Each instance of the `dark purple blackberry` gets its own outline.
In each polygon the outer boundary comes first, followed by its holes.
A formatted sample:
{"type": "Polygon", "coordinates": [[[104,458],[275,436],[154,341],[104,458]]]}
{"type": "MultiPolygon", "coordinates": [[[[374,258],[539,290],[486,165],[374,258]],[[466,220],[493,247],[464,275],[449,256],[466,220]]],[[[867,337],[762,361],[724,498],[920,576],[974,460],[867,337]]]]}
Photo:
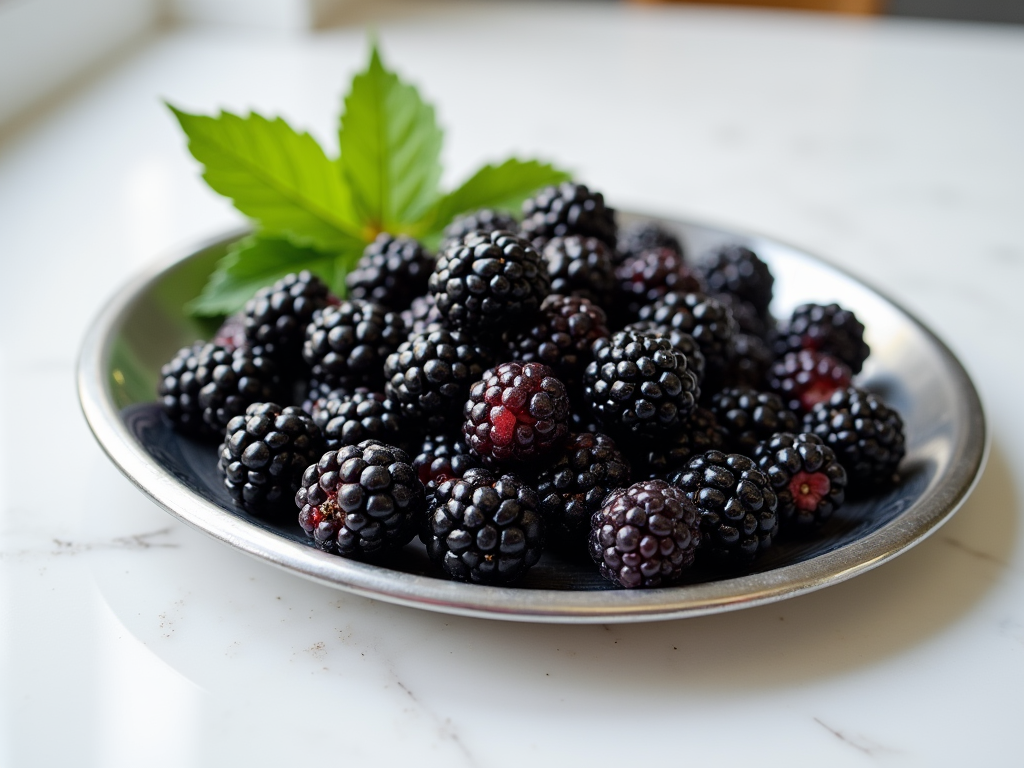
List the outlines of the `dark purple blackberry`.
{"type": "Polygon", "coordinates": [[[600,307],[583,298],[553,294],[545,298],[535,324],[511,337],[507,347],[508,358],[524,362],[539,362],[551,367],[555,374],[571,391],[575,391],[581,380],[583,371],[590,360],[590,350],[595,340],[609,336],[606,314],[600,307]]]}
{"type": "Polygon", "coordinates": [[[591,554],[603,577],[622,587],[631,588],[649,588],[669,586],[679,581],[685,570],[693,564],[695,553],[701,541],[698,509],[682,491],[661,480],[646,480],[612,493],[593,517],[589,542],[591,554]]]}
{"type": "Polygon", "coordinates": [[[488,233],[500,230],[515,232],[519,226],[517,219],[509,213],[490,209],[482,209],[457,217],[444,229],[444,245],[460,240],[472,232],[481,232],[488,233]]]}
{"type": "Polygon", "coordinates": [[[158,385],[158,395],[162,408],[177,428],[186,433],[202,437],[223,439],[225,428],[232,418],[243,413],[251,403],[270,401],[278,394],[279,384],[276,364],[246,347],[230,350],[217,344],[197,342],[192,346],[181,349],[172,360],[161,368],[161,379],[158,385]]]}
{"type": "Polygon", "coordinates": [[[610,302],[616,286],[616,279],[610,250],[604,242],[597,238],[571,235],[566,237],[555,237],[548,241],[542,252],[551,280],[551,293],[583,297],[602,307],[610,302]]]}
{"type": "Polygon", "coordinates": [[[795,309],[790,320],[779,327],[775,342],[775,354],[780,358],[787,353],[807,349],[831,355],[849,366],[853,374],[859,373],[871,350],[863,339],[864,327],[853,313],[833,303],[828,305],[804,304],[795,309]]]}
{"type": "Polygon", "coordinates": [[[616,267],[616,314],[628,322],[638,318],[642,307],[662,299],[668,293],[674,291],[684,293],[703,291],[703,284],[695,271],[683,261],[683,257],[670,249],[662,248],[642,252],[626,259],[616,267]]]}
{"type": "Polygon", "coordinates": [[[585,185],[568,182],[545,188],[524,202],[522,209],[523,218],[520,224],[520,232],[531,242],[546,242],[552,238],[573,235],[597,237],[614,250],[616,243],[616,227],[614,210],[605,206],[603,195],[598,192],[591,192],[585,185]]]}
{"type": "Polygon", "coordinates": [[[725,430],[719,425],[713,412],[698,405],[691,413],[684,424],[675,432],[661,439],[642,443],[630,452],[635,477],[644,477],[665,479],[672,473],[683,469],[692,457],[710,450],[724,450],[726,443],[725,430]]]}
{"type": "Polygon", "coordinates": [[[849,367],[832,356],[809,350],[788,353],[770,367],[766,375],[768,388],[780,395],[786,402],[789,408],[799,414],[809,413],[819,402],[827,402],[835,392],[850,386],[852,377],[849,367]]]}
{"type": "Polygon", "coordinates": [[[327,286],[316,276],[306,270],[296,274],[292,272],[270,286],[259,289],[245,307],[245,335],[250,344],[260,346],[283,365],[300,364],[306,327],[311,321],[315,311],[338,301],[331,295],[327,286]]]}
{"type": "Polygon", "coordinates": [[[318,462],[308,467],[302,478],[302,485],[294,497],[299,510],[298,523],[319,549],[347,557],[368,558],[401,548],[414,537],[421,524],[426,504],[424,490],[405,451],[369,439],[356,446],[347,446],[323,454],[318,462]]]}
{"type": "Polygon", "coordinates": [[[584,398],[600,425],[617,435],[666,436],[679,428],[696,405],[700,392],[696,376],[690,369],[686,356],[673,347],[667,339],[620,330],[608,339],[598,339],[592,347],[593,361],[587,366],[584,376],[584,398]]]}
{"type": "Polygon", "coordinates": [[[462,478],[450,478],[438,485],[421,537],[432,560],[453,580],[494,585],[508,584],[520,577],[540,559],[544,542],[544,530],[537,493],[514,474],[495,475],[484,469],[469,469],[462,478]]]}
{"type": "Polygon", "coordinates": [[[336,450],[347,445],[356,445],[366,440],[373,439],[389,445],[401,445],[408,436],[403,433],[398,407],[383,394],[360,388],[351,393],[344,390],[336,390],[314,402],[311,411],[313,421],[321,430],[326,441],[326,450],[336,450]]]}
{"type": "Polygon", "coordinates": [[[426,292],[428,279],[434,265],[432,257],[428,254],[421,243],[407,236],[394,236],[381,232],[375,240],[366,247],[357,265],[346,277],[349,298],[378,303],[396,312],[408,308],[414,298],[426,292]]]}
{"type": "Polygon", "coordinates": [[[767,477],[750,458],[735,454],[710,451],[692,458],[686,468],[670,477],[672,483],[683,490],[699,509],[703,548],[714,559],[735,564],[748,563],[770,546],[778,531],[777,497],[767,477]]]}
{"type": "Polygon", "coordinates": [[[375,389],[383,389],[383,366],[386,359],[406,337],[407,331],[399,314],[387,310],[379,304],[353,299],[317,311],[307,329],[303,357],[312,370],[313,378],[331,387],[353,389],[359,386],[375,389]]]}
{"type": "Polygon", "coordinates": [[[652,321],[636,321],[625,326],[623,330],[650,336],[663,337],[670,341],[673,347],[686,355],[690,370],[694,372],[697,377],[698,385],[702,384],[704,378],[706,363],[698,344],[690,334],[666,325],[656,323],[652,321]]]}
{"type": "Polygon", "coordinates": [[[461,434],[456,435],[442,433],[428,436],[424,439],[419,452],[413,460],[420,482],[425,486],[428,502],[432,499],[438,485],[448,479],[461,479],[468,470],[482,467],[480,457],[467,446],[461,434]]]}
{"type": "Polygon", "coordinates": [[[434,271],[429,280],[429,288],[443,323],[451,329],[463,330],[475,336],[500,333],[525,322],[530,322],[550,290],[550,279],[541,256],[528,242],[507,231],[499,230],[491,233],[473,232],[452,243],[440,254],[434,271]]]}
{"type": "Polygon", "coordinates": [[[778,512],[783,531],[808,532],[823,523],[844,503],[847,480],[846,470],[837,461],[834,453],[818,436],[811,434],[778,433],[758,446],[755,457],[759,467],[767,476],[778,498],[778,512]]]}
{"type": "Polygon", "coordinates": [[[753,336],[763,341],[770,339],[775,328],[775,318],[770,315],[759,315],[753,305],[729,293],[720,293],[713,296],[731,312],[738,326],[739,332],[753,336]]]}
{"type": "Polygon", "coordinates": [[[228,423],[224,440],[219,449],[218,467],[224,478],[224,484],[235,503],[254,512],[290,504],[300,484],[304,470],[324,452],[324,442],[320,430],[309,416],[297,407],[282,407],[273,403],[252,403],[243,414],[236,416],[228,423]]]}
{"type": "Polygon", "coordinates": [[[383,371],[386,378],[385,392],[398,406],[410,422],[423,425],[430,430],[440,430],[457,422],[472,384],[478,380],[490,363],[490,355],[486,349],[470,342],[462,332],[437,329],[412,335],[387,358],[383,371]]]}
{"type": "Polygon", "coordinates": [[[769,347],[761,338],[745,333],[737,333],[734,337],[734,353],[726,372],[724,383],[726,387],[750,387],[757,389],[763,388],[767,372],[775,360],[769,347]]]}
{"type": "Polygon", "coordinates": [[[652,221],[636,222],[624,228],[619,235],[617,252],[614,258],[616,263],[620,263],[628,257],[637,255],[644,251],[666,248],[683,258],[684,250],[679,238],[662,224],[652,221]]]}
{"type": "Polygon", "coordinates": [[[468,445],[481,456],[500,464],[512,462],[528,462],[555,451],[568,438],[569,401],[564,384],[556,378],[549,367],[538,363],[508,362],[486,371],[481,380],[472,385],[464,410],[463,432],[468,445]]]}
{"type": "Polygon", "coordinates": [[[820,437],[835,453],[838,460],[847,471],[851,488],[870,489],[893,482],[900,462],[905,454],[905,438],[903,421],[898,413],[873,394],[854,386],[835,392],[827,402],[819,403],[804,419],[804,430],[820,437]]]}
{"type": "Polygon", "coordinates": [[[747,387],[725,389],[712,397],[710,407],[726,434],[726,446],[729,451],[752,457],[758,444],[777,432],[795,432],[799,427],[799,418],[787,408],[780,397],[774,393],[762,392],[747,387]]]}
{"type": "Polygon", "coordinates": [[[733,244],[723,246],[711,252],[701,263],[699,267],[710,294],[729,294],[752,305],[760,317],[767,317],[773,293],[774,279],[768,266],[750,249],[742,245],[733,244]]]}
{"type": "Polygon", "coordinates": [[[413,299],[409,307],[401,312],[402,319],[411,334],[417,334],[442,327],[441,322],[441,316],[435,305],[432,294],[427,294],[423,296],[418,296],[413,299]]]}
{"type": "Polygon", "coordinates": [[[603,434],[584,433],[573,435],[554,460],[541,469],[534,484],[540,498],[540,510],[547,524],[549,544],[571,553],[582,553],[586,551],[592,515],[600,509],[605,498],[610,492],[628,486],[630,478],[630,465],[611,438],[603,434]]]}

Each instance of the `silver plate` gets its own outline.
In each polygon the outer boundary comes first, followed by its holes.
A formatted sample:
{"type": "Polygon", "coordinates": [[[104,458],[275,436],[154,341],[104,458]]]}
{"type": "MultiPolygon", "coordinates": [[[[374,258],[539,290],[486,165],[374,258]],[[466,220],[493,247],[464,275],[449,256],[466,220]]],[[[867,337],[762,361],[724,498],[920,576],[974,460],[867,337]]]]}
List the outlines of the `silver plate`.
{"type": "MultiPolygon", "coordinates": [[[[742,576],[696,571],[690,583],[666,589],[628,591],[611,588],[597,576],[592,565],[545,558],[514,588],[484,587],[438,579],[417,542],[384,565],[372,565],[328,555],[308,546],[293,517],[276,521],[251,517],[233,507],[218,483],[213,448],[188,441],[171,432],[153,404],[159,369],[177,349],[212,331],[182,312],[183,303],[197,294],[214,264],[239,232],[201,247],[167,267],[141,276],[119,292],[96,320],[85,341],[79,362],[78,389],[84,414],[101,447],[128,478],[168,512],[221,541],[290,572],[336,588],[395,603],[453,614],[522,621],[566,623],[627,622],[688,617],[766,604],[838,583],[891,559],[928,536],[960,507],[981,474],[987,452],[986,426],[978,394],[962,366],[939,339],[906,311],[846,273],[800,250],[766,238],[673,219],[662,223],[678,232],[692,255],[724,242],[746,243],[768,262],[777,280],[773,312],[781,317],[803,301],[836,301],[855,311],[866,326],[872,353],[857,383],[879,393],[904,416],[908,449],[899,486],[870,500],[846,504],[816,539],[778,544],[751,572],[742,576]]],[[[646,217],[623,214],[622,223],[646,217]]]]}

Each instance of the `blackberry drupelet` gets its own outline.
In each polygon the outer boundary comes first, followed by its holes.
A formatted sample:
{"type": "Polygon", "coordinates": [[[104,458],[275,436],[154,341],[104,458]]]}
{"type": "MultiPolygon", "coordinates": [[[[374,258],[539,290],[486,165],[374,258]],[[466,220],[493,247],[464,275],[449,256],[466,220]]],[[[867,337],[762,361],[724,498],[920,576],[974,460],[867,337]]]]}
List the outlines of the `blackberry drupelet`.
{"type": "Polygon", "coordinates": [[[852,377],[849,367],[830,355],[810,350],[788,353],[769,368],[766,377],[768,388],[779,394],[786,402],[788,407],[799,414],[809,413],[818,403],[828,401],[834,392],[850,386],[852,377]]]}
{"type": "Polygon", "coordinates": [[[300,364],[306,327],[311,321],[315,311],[338,301],[331,295],[327,286],[316,276],[306,270],[296,274],[292,272],[270,286],[259,289],[245,307],[245,335],[250,344],[260,346],[283,365],[300,364]]]}
{"type": "Polygon", "coordinates": [[[232,351],[248,344],[245,333],[245,316],[243,312],[238,312],[225,319],[215,333],[211,342],[232,351]]]}
{"type": "Polygon", "coordinates": [[[498,230],[490,233],[472,232],[452,243],[440,254],[434,271],[429,280],[429,288],[443,323],[451,329],[467,331],[477,337],[499,333],[531,320],[550,290],[550,278],[542,258],[528,242],[508,231],[498,230]]]}
{"type": "Polygon", "coordinates": [[[307,329],[303,357],[312,370],[313,379],[334,388],[353,388],[361,386],[380,390],[383,386],[383,366],[387,356],[394,352],[406,336],[407,330],[401,316],[376,303],[353,299],[317,311],[307,329]]]}
{"type": "Polygon", "coordinates": [[[847,479],[846,471],[836,459],[834,452],[818,436],[808,433],[796,434],[783,432],[776,434],[758,446],[755,457],[759,467],[767,476],[778,498],[778,513],[784,533],[810,531],[825,522],[844,502],[847,479]]]}
{"type": "Polygon", "coordinates": [[[780,358],[787,353],[807,349],[824,353],[832,356],[849,366],[853,374],[861,372],[864,360],[870,355],[870,349],[864,340],[864,326],[853,313],[834,303],[829,305],[805,304],[797,307],[789,321],[779,326],[775,342],[775,354],[780,358]]]}
{"type": "Polygon", "coordinates": [[[646,480],[612,493],[592,519],[592,527],[589,540],[590,552],[603,577],[622,587],[631,588],[652,588],[672,585],[680,580],[685,570],[693,564],[695,553],[701,541],[698,509],[682,491],[661,480],[646,480]]]}
{"type": "Polygon", "coordinates": [[[564,237],[555,237],[548,241],[542,252],[551,280],[551,293],[576,296],[588,299],[601,307],[608,306],[616,286],[616,280],[611,249],[599,238],[571,235],[564,237]]]}
{"type": "Polygon", "coordinates": [[[519,226],[517,219],[509,213],[490,209],[482,209],[457,217],[445,229],[443,235],[443,246],[461,239],[473,232],[479,232],[488,233],[500,230],[515,232],[519,226]]]}
{"type": "Polygon", "coordinates": [[[588,365],[584,374],[584,398],[598,422],[613,434],[655,436],[666,435],[679,428],[693,409],[700,394],[696,375],[690,370],[687,358],[665,338],[621,331],[606,339],[598,339],[592,347],[593,361],[588,365]]]}
{"type": "Polygon", "coordinates": [[[351,393],[344,390],[336,390],[314,402],[311,411],[313,421],[322,431],[326,444],[325,450],[336,450],[347,445],[355,445],[371,439],[390,445],[401,446],[407,437],[403,432],[399,409],[393,402],[381,393],[360,388],[351,393]]]}
{"type": "Polygon", "coordinates": [[[421,525],[426,504],[424,490],[406,452],[373,440],[368,440],[356,446],[347,446],[323,454],[318,462],[308,467],[302,477],[302,484],[294,498],[299,510],[298,523],[319,549],[347,557],[369,558],[401,548],[413,538],[421,525]]]}
{"type": "Polygon", "coordinates": [[[672,473],[683,469],[692,457],[710,450],[724,450],[726,443],[725,431],[718,423],[714,413],[699,405],[691,413],[684,424],[675,432],[661,439],[645,443],[635,448],[630,454],[635,477],[643,477],[664,479],[672,473]]]}
{"type": "Polygon", "coordinates": [[[898,413],[873,394],[856,387],[849,387],[834,393],[827,402],[819,403],[804,419],[804,430],[820,437],[826,445],[834,450],[837,458],[847,472],[851,490],[868,490],[894,482],[898,467],[905,454],[905,438],[903,421],[898,413]]]}
{"type": "Polygon", "coordinates": [[[427,294],[422,296],[418,296],[413,299],[409,307],[401,312],[402,319],[411,334],[418,334],[443,327],[441,323],[441,316],[435,305],[432,294],[427,294]]]}
{"type": "Polygon", "coordinates": [[[775,359],[768,345],[759,337],[745,333],[738,333],[734,336],[733,357],[729,364],[724,379],[724,385],[728,387],[751,387],[755,389],[763,388],[766,376],[775,359]]]}
{"type": "Polygon", "coordinates": [[[448,479],[461,479],[468,470],[482,467],[481,458],[468,447],[460,434],[441,433],[427,436],[423,441],[419,452],[413,460],[413,465],[416,470],[420,481],[425,486],[428,502],[432,499],[438,484],[448,479]]]}
{"type": "Polygon", "coordinates": [[[761,318],[768,317],[770,303],[772,299],[774,279],[768,266],[750,249],[741,245],[734,244],[723,246],[713,251],[700,263],[699,267],[710,294],[729,294],[752,305],[761,318]]]}
{"type": "Polygon", "coordinates": [[[522,209],[523,217],[519,230],[526,239],[536,244],[546,242],[554,237],[576,235],[595,237],[605,242],[613,250],[616,244],[616,227],[614,210],[606,207],[602,193],[592,192],[584,185],[565,181],[559,185],[545,188],[524,202],[522,209]]]}
{"type": "Polygon", "coordinates": [[[642,307],[662,299],[668,292],[703,292],[704,286],[696,272],[684,262],[682,257],[670,249],[662,248],[642,252],[626,259],[616,267],[616,315],[630,321],[638,318],[642,307]]]}
{"type": "Polygon", "coordinates": [[[738,565],[748,563],[771,545],[778,532],[777,498],[767,477],[750,458],[735,454],[710,451],[692,458],[686,468],[670,477],[672,483],[683,490],[699,509],[703,548],[713,559],[738,565]]]}
{"type": "Polygon", "coordinates": [[[724,389],[712,397],[710,407],[726,434],[726,446],[729,451],[752,457],[758,444],[777,432],[795,432],[799,426],[799,419],[784,403],[777,394],[758,391],[748,387],[724,389]]]}
{"type": "Polygon", "coordinates": [[[698,385],[702,384],[705,372],[706,362],[698,344],[690,334],[663,324],[656,323],[652,321],[635,321],[625,326],[623,330],[646,335],[667,338],[672,346],[686,355],[690,370],[694,372],[697,377],[698,385]]]}
{"type": "Polygon", "coordinates": [[[450,478],[438,484],[421,538],[431,559],[453,580],[494,585],[507,584],[519,578],[540,559],[544,543],[544,522],[538,511],[539,500],[536,491],[514,474],[497,475],[483,469],[469,469],[462,478],[450,478]]]}
{"type": "Polygon", "coordinates": [[[324,442],[320,430],[310,417],[297,407],[282,407],[274,403],[252,403],[243,414],[236,416],[228,423],[224,440],[219,449],[218,467],[224,478],[224,484],[235,503],[254,512],[282,506],[291,502],[300,484],[304,470],[324,452],[324,442]]]}
{"type": "Polygon", "coordinates": [[[346,277],[349,298],[378,303],[394,311],[400,311],[408,308],[414,298],[426,292],[428,279],[433,267],[433,260],[421,243],[407,236],[394,236],[381,232],[373,242],[367,245],[357,265],[346,277]]]}
{"type": "Polygon", "coordinates": [[[564,384],[555,377],[551,368],[539,363],[508,362],[486,371],[481,380],[472,385],[464,410],[463,432],[468,445],[481,456],[496,463],[529,462],[554,451],[568,438],[570,405],[564,384]]]}
{"type": "Polygon", "coordinates": [[[666,248],[684,258],[684,249],[678,237],[662,225],[654,221],[638,222],[624,228],[619,234],[617,251],[614,257],[616,263],[620,263],[628,257],[637,255],[644,251],[656,249],[666,248]]]}

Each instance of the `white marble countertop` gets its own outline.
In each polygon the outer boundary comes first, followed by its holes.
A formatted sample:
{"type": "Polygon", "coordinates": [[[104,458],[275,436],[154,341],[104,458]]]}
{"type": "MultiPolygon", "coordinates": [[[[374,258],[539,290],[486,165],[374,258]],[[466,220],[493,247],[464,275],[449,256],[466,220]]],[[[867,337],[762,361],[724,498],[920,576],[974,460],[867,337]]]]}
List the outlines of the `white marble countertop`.
{"type": "Polygon", "coordinates": [[[1020,766],[1024,679],[1024,533],[1019,478],[1024,477],[1021,329],[1024,316],[1024,28],[659,7],[484,3],[435,7],[382,21],[377,27],[387,59],[436,103],[445,126],[447,178],[513,151],[558,159],[618,204],[737,225],[805,246],[885,288],[943,336],[972,373],[986,403],[993,435],[992,458],[973,496],[943,530],[899,559],[844,584],[776,605],[713,617],[629,626],[540,626],[455,618],[353,597],[277,571],[181,525],[146,499],[105,459],[80,416],[73,385],[75,358],[84,329],[106,299],[130,276],[175,249],[238,224],[233,208],[205,188],[161,97],[200,112],[225,107],[283,114],[330,144],[339,95],[367,52],[362,29],[339,29],[308,39],[179,30],[154,39],[4,137],[0,146],[0,387],[6,412],[0,447],[0,766],[380,765],[467,766],[682,764],[1020,766]]]}

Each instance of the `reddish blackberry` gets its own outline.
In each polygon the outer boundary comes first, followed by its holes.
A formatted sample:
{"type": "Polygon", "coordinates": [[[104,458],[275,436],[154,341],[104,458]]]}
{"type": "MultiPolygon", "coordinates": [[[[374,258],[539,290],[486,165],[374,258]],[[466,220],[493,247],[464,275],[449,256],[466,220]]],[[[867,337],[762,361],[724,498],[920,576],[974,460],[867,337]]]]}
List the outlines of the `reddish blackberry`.
{"type": "Polygon", "coordinates": [[[837,458],[847,472],[851,486],[868,489],[893,482],[900,462],[905,454],[905,440],[903,420],[897,412],[886,405],[875,395],[854,386],[834,393],[827,402],[817,404],[804,420],[804,430],[815,434],[834,450],[837,458]]]}
{"type": "Polygon", "coordinates": [[[324,442],[320,430],[309,416],[297,407],[282,407],[273,403],[252,403],[243,414],[236,416],[228,423],[224,440],[219,449],[218,467],[224,477],[224,485],[236,504],[255,511],[277,507],[292,500],[299,486],[304,470],[324,452],[324,442]]]}
{"type": "Polygon", "coordinates": [[[703,284],[694,270],[684,263],[682,256],[667,248],[661,248],[642,252],[624,260],[616,269],[617,286],[616,303],[619,315],[628,320],[635,320],[644,306],[656,302],[670,292],[675,291],[686,293],[703,291],[703,284]]]}
{"type": "Polygon", "coordinates": [[[399,311],[407,308],[415,297],[425,293],[429,276],[433,268],[433,260],[421,243],[407,236],[394,236],[381,232],[375,240],[366,247],[357,265],[346,277],[349,298],[378,303],[392,310],[399,311]]]}
{"type": "Polygon", "coordinates": [[[232,351],[248,344],[245,333],[245,313],[239,312],[226,318],[216,332],[211,342],[232,351]]]}
{"type": "Polygon", "coordinates": [[[587,366],[584,376],[584,398],[598,422],[607,429],[622,435],[634,434],[651,436],[666,435],[677,429],[695,407],[700,391],[695,374],[690,370],[686,356],[673,347],[667,339],[620,330],[609,339],[598,339],[592,347],[593,361],[587,366]]]}
{"type": "Polygon", "coordinates": [[[833,303],[828,305],[804,304],[795,309],[790,320],[779,328],[775,343],[776,356],[781,357],[787,353],[807,349],[831,355],[849,366],[853,374],[861,372],[864,360],[869,356],[870,349],[863,339],[864,327],[853,313],[833,303]]]}
{"type": "Polygon", "coordinates": [[[471,386],[479,378],[490,363],[490,356],[486,349],[472,343],[461,332],[437,329],[412,335],[387,358],[383,371],[386,378],[385,392],[412,422],[422,422],[428,429],[438,430],[457,421],[471,386]]]}
{"type": "Polygon", "coordinates": [[[631,453],[635,477],[666,478],[672,473],[683,469],[692,457],[710,450],[724,450],[726,443],[725,430],[719,425],[713,412],[698,405],[691,413],[684,424],[675,432],[661,439],[638,446],[631,453]]]}
{"type": "Polygon", "coordinates": [[[618,248],[615,257],[616,263],[620,263],[628,257],[637,255],[644,251],[666,248],[683,258],[684,250],[679,238],[662,224],[652,221],[636,222],[624,228],[618,237],[618,248]]]}
{"type": "Polygon", "coordinates": [[[317,311],[307,329],[303,357],[312,368],[312,375],[316,380],[333,388],[353,388],[360,386],[376,389],[383,388],[383,364],[388,355],[395,351],[406,336],[407,330],[399,314],[388,311],[381,305],[353,298],[317,311]]]}
{"type": "Polygon", "coordinates": [[[717,451],[709,451],[691,459],[686,468],[670,477],[671,482],[683,490],[699,509],[702,535],[702,547],[715,559],[736,564],[748,563],[770,546],[778,531],[777,498],[767,477],[750,458],[735,454],[727,454],[717,451]]]}
{"type": "Polygon", "coordinates": [[[616,227],[614,210],[605,206],[603,195],[598,192],[592,192],[584,185],[564,181],[561,185],[546,187],[524,203],[522,209],[523,215],[520,230],[525,238],[533,242],[545,242],[556,236],[579,235],[596,237],[614,249],[616,242],[616,227]]]}
{"type": "Polygon", "coordinates": [[[538,511],[538,498],[535,491],[514,474],[495,475],[484,469],[469,469],[462,478],[449,478],[438,485],[427,518],[427,524],[421,536],[431,560],[441,566],[449,577],[459,581],[497,585],[510,583],[520,577],[540,559],[544,542],[543,520],[538,511]]]}
{"type": "Polygon", "coordinates": [[[248,348],[243,347],[232,351],[217,344],[197,342],[192,346],[181,349],[172,360],[161,368],[161,379],[158,385],[158,394],[163,411],[181,431],[198,436],[222,439],[225,427],[233,417],[244,413],[247,407],[254,402],[269,401],[276,395],[279,385],[276,366],[272,361],[248,348]]]}
{"type": "Polygon", "coordinates": [[[604,310],[584,298],[552,294],[542,302],[540,313],[534,325],[512,337],[507,346],[509,359],[525,362],[540,362],[552,368],[559,379],[572,391],[579,385],[583,371],[590,359],[590,349],[595,340],[609,336],[604,310]]]}
{"type": "Polygon", "coordinates": [[[432,499],[438,484],[452,478],[461,479],[467,470],[481,467],[480,457],[469,449],[461,435],[453,435],[445,433],[430,435],[424,439],[419,452],[413,460],[413,465],[417,471],[420,482],[425,486],[428,502],[432,499]]]}
{"type": "Polygon", "coordinates": [[[323,454],[318,462],[308,467],[302,478],[302,484],[294,498],[299,510],[298,523],[318,548],[347,557],[370,557],[401,548],[413,538],[421,523],[425,507],[424,490],[405,451],[369,439],[356,446],[347,446],[323,454]]]}
{"type": "Polygon", "coordinates": [[[344,390],[336,390],[314,402],[311,411],[314,423],[322,430],[326,443],[326,450],[338,450],[341,446],[354,445],[372,439],[390,445],[401,445],[404,437],[398,407],[382,394],[362,387],[350,393],[344,390]]]}
{"type": "Polygon", "coordinates": [[[508,362],[484,372],[482,380],[473,385],[465,404],[463,432],[467,442],[479,455],[499,463],[527,462],[556,450],[568,436],[569,400],[563,383],[556,378],[549,367],[538,363],[508,362]]]}
{"type": "Polygon", "coordinates": [[[772,299],[774,279],[768,266],[749,248],[736,244],[723,246],[711,252],[700,264],[700,269],[710,294],[729,294],[752,305],[760,317],[768,316],[769,305],[772,299]]]}
{"type": "Polygon", "coordinates": [[[270,355],[284,364],[290,365],[300,363],[306,327],[312,319],[315,311],[338,301],[330,293],[328,287],[316,276],[305,270],[297,274],[290,273],[270,286],[259,289],[245,307],[245,334],[250,345],[259,345],[270,355]]]}
{"type": "Polygon", "coordinates": [[[443,323],[450,328],[476,334],[495,334],[532,319],[550,288],[550,279],[541,257],[529,243],[508,231],[499,230],[491,233],[473,232],[450,244],[441,254],[428,284],[443,323]]]}
{"type": "Polygon", "coordinates": [[[600,509],[605,498],[611,492],[629,485],[630,465],[611,438],[603,434],[583,433],[573,435],[554,461],[544,467],[537,476],[534,485],[540,498],[540,510],[548,526],[548,539],[551,544],[568,552],[585,553],[592,515],[600,509]]]}
{"type": "Polygon", "coordinates": [[[777,433],[757,447],[755,458],[761,470],[766,474],[778,498],[778,513],[784,531],[808,531],[825,522],[844,502],[847,479],[846,472],[836,459],[834,452],[816,435],[808,434],[777,433]]]}
{"type": "Polygon", "coordinates": [[[441,316],[435,305],[432,294],[427,294],[422,296],[418,296],[413,299],[409,307],[401,312],[402,320],[411,333],[417,334],[441,328],[441,316]]]}
{"type": "Polygon", "coordinates": [[[500,230],[516,232],[519,225],[517,219],[509,213],[490,209],[482,209],[457,217],[444,230],[444,245],[463,238],[473,232],[481,232],[488,233],[500,230]]]}
{"type": "Polygon", "coordinates": [[[612,493],[593,517],[589,541],[591,557],[598,563],[601,576],[625,588],[670,586],[680,580],[685,570],[691,566],[701,539],[698,510],[682,491],[661,480],[647,480],[612,493]]]}
{"type": "Polygon", "coordinates": [[[734,353],[726,372],[724,384],[729,387],[751,387],[757,389],[763,387],[767,372],[773,363],[774,357],[768,345],[759,337],[745,333],[739,333],[734,336],[734,353]]]}
{"type": "Polygon", "coordinates": [[[703,382],[706,365],[705,359],[697,343],[690,334],[663,324],[646,321],[636,321],[625,326],[623,330],[646,335],[667,338],[674,348],[682,352],[686,355],[689,367],[695,374],[699,385],[703,382]]]}
{"type": "Polygon", "coordinates": [[[601,306],[606,306],[611,299],[616,286],[616,281],[610,248],[598,238],[575,235],[552,238],[544,247],[543,254],[551,280],[551,291],[556,294],[570,295],[585,298],[601,306]]]}
{"type": "Polygon", "coordinates": [[[777,432],[794,432],[800,427],[798,417],[786,407],[781,398],[774,393],[760,392],[748,387],[728,388],[713,396],[710,407],[726,434],[726,446],[730,451],[752,457],[758,444],[777,432]]]}
{"type": "Polygon", "coordinates": [[[769,368],[766,378],[768,387],[783,397],[790,409],[800,414],[809,413],[818,403],[828,401],[834,392],[850,386],[852,376],[849,367],[832,356],[810,350],[788,353],[769,368]]]}

